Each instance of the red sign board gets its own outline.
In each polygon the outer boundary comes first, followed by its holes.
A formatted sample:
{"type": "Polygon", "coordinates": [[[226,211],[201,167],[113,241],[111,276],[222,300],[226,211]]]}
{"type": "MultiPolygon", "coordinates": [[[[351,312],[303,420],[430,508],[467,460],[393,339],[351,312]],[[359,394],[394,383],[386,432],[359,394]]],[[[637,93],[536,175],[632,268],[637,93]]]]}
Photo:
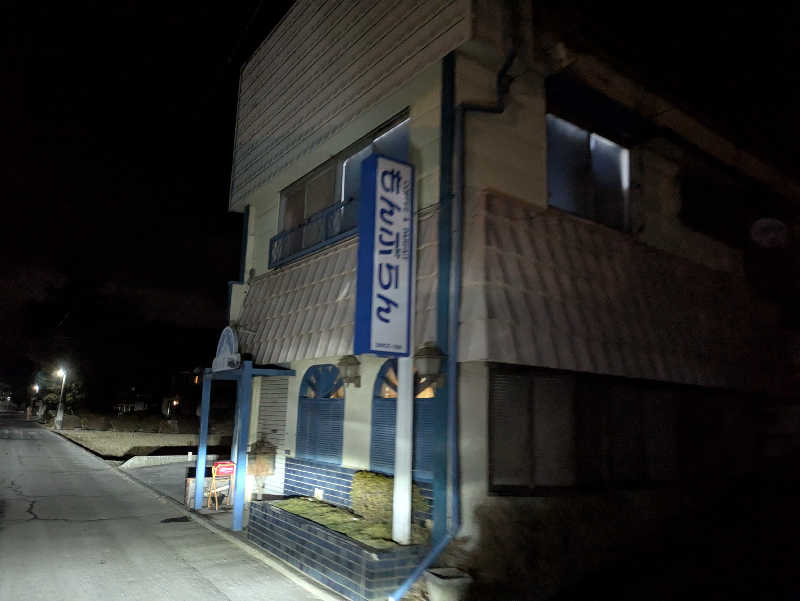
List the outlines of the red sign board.
{"type": "Polygon", "coordinates": [[[216,461],[213,465],[217,476],[230,475],[234,474],[235,467],[235,463],[231,461],[216,461]]]}

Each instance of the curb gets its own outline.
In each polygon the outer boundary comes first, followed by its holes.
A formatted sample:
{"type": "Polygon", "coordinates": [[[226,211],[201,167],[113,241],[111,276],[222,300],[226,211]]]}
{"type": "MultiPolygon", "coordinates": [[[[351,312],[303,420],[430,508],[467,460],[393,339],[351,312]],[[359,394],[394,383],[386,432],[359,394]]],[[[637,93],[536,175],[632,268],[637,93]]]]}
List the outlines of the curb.
{"type": "Polygon", "coordinates": [[[187,509],[182,503],[165,494],[104,460],[85,447],[54,430],[44,429],[56,435],[61,439],[72,444],[85,452],[118,476],[131,483],[139,485],[151,492],[160,500],[172,504],[180,512],[208,530],[216,534],[282,575],[306,591],[316,596],[319,601],[347,601],[342,597],[325,589],[319,584],[313,581],[304,574],[273,556],[258,546],[246,540],[243,536],[232,533],[216,525],[207,517],[192,510],[187,509]]]}

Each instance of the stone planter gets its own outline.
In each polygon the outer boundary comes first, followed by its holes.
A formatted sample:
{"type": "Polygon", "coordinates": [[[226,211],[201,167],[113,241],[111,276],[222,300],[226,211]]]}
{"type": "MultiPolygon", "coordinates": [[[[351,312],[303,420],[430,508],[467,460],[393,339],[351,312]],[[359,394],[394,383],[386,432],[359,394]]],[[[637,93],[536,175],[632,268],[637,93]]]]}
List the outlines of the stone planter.
{"type": "Polygon", "coordinates": [[[247,533],[248,539],[300,570],[317,581],[352,601],[384,601],[411,573],[421,560],[427,549],[421,546],[406,546],[388,550],[378,550],[367,547],[356,541],[316,523],[278,508],[267,502],[251,502],[247,533]]]}

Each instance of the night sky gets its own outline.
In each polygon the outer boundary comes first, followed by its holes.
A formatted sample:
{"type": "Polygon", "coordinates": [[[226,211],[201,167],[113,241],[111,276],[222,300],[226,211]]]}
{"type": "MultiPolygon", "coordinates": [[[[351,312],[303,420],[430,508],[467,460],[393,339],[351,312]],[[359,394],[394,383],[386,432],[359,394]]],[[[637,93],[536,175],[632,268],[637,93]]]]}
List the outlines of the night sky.
{"type": "Polygon", "coordinates": [[[238,70],[242,63],[280,18],[289,3],[247,1],[227,4],[187,2],[18,2],[5,9],[2,61],[3,217],[0,232],[0,379],[27,379],[36,364],[57,361],[80,363],[83,371],[121,370],[151,363],[144,355],[155,355],[172,367],[189,367],[210,362],[219,330],[226,324],[227,281],[239,279],[241,216],[227,213],[238,70]]]}
{"type": "MultiPolygon", "coordinates": [[[[190,367],[209,364],[218,332],[226,323],[227,281],[239,279],[241,216],[227,213],[238,69],[288,8],[289,2],[244,1],[231,3],[129,2],[17,2],[5,7],[2,60],[2,226],[0,230],[0,379],[25,384],[35,368],[66,359],[97,380],[115,372],[118,381],[142,368],[190,367]]],[[[562,25],[574,43],[597,47],[619,67],[741,144],[792,174],[798,149],[800,70],[796,68],[798,15],[775,8],[666,10],[656,13],[652,5],[616,8],[559,8],[562,25]]]]}

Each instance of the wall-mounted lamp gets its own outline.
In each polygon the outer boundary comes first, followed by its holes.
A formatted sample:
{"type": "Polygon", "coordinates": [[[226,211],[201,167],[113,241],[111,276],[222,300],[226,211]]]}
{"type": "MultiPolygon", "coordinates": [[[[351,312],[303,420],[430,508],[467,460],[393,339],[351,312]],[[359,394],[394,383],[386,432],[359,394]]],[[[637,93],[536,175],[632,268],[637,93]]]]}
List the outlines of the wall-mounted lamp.
{"type": "Polygon", "coordinates": [[[360,361],[353,355],[348,355],[342,357],[337,364],[342,379],[345,384],[352,384],[356,387],[360,387],[361,383],[360,376],[360,361]]]}
{"type": "Polygon", "coordinates": [[[428,341],[417,349],[414,356],[414,366],[418,376],[422,380],[428,381],[435,384],[440,384],[442,362],[445,356],[433,342],[428,341]]]}

